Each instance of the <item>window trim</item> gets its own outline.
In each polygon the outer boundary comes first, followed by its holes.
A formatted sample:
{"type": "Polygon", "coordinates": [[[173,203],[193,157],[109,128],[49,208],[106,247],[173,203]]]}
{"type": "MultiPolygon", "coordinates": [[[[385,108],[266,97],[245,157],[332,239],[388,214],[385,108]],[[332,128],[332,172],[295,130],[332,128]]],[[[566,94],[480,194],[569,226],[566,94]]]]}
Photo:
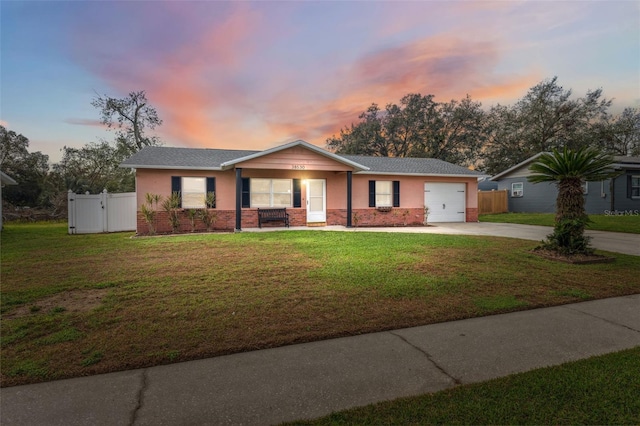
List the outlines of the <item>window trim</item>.
{"type": "Polygon", "coordinates": [[[629,175],[631,176],[629,180],[630,189],[629,189],[631,196],[630,198],[635,199],[640,199],[640,175],[629,175]],[[633,194],[634,188],[636,188],[638,192],[638,196],[633,194]],[[637,179],[637,185],[633,185],[634,179],[637,179]]]}
{"type": "Polygon", "coordinates": [[[520,198],[524,196],[524,183],[522,182],[513,182],[511,185],[511,197],[514,198],[520,198]],[[520,185],[520,190],[518,191],[514,189],[515,184],[516,185],[520,185]]]}

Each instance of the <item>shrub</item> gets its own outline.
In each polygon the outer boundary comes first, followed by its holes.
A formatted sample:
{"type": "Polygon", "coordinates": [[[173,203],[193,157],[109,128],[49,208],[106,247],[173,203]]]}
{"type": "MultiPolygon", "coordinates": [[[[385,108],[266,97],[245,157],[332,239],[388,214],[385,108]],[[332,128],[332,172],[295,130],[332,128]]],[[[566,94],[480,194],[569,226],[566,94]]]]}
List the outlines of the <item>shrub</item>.
{"type": "Polygon", "coordinates": [[[162,204],[163,209],[167,212],[169,222],[171,226],[173,232],[177,232],[179,228],[180,224],[180,217],[179,212],[181,197],[179,192],[173,192],[170,196],[163,201],[162,204]]]}
{"type": "Polygon", "coordinates": [[[151,235],[155,234],[156,229],[155,224],[157,207],[161,199],[161,196],[157,194],[145,193],[145,203],[141,207],[141,213],[148,226],[148,231],[151,235]]]}

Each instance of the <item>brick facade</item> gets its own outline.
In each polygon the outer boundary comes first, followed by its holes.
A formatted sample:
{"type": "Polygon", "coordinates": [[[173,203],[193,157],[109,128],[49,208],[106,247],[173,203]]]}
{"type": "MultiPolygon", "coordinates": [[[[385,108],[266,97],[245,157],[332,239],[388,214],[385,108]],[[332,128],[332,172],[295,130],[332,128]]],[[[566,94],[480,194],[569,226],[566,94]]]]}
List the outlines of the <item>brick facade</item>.
{"type": "MultiPolygon", "coordinates": [[[[380,227],[385,226],[413,226],[422,225],[424,220],[424,209],[408,208],[394,208],[389,211],[381,211],[373,208],[353,209],[352,226],[380,227]]],[[[235,227],[235,210],[210,210],[216,214],[216,220],[209,231],[233,231],[235,227]]],[[[169,234],[173,232],[167,211],[157,211],[154,224],[156,234],[169,234]]],[[[346,209],[328,209],[326,225],[346,225],[346,209]]],[[[242,228],[258,228],[257,209],[242,209],[242,228]]],[[[306,209],[286,209],[290,217],[290,226],[306,226],[306,209]]],[[[176,233],[192,233],[192,226],[186,210],[179,210],[180,223],[176,233]]],[[[149,225],[139,211],[137,217],[137,229],[139,235],[149,235],[149,225]]],[[[200,219],[196,218],[194,223],[193,232],[204,232],[208,230],[200,219]]],[[[264,224],[263,227],[275,226],[280,227],[279,223],[264,224]]],[[[477,221],[477,210],[475,213],[477,221]]]]}
{"type": "Polygon", "coordinates": [[[412,226],[423,225],[424,221],[424,208],[401,208],[393,208],[388,211],[380,210],[375,208],[359,209],[353,209],[352,224],[355,227],[363,226],[361,227],[406,226],[412,226]]]}
{"type": "MultiPolygon", "coordinates": [[[[353,209],[352,227],[386,227],[419,226],[424,224],[424,210],[420,208],[393,208],[388,211],[379,210],[374,208],[353,209]]],[[[235,227],[235,210],[212,210],[216,215],[216,220],[210,231],[233,231],[235,227]]],[[[154,223],[156,234],[169,234],[173,231],[166,211],[157,211],[154,223]]],[[[328,209],[326,225],[346,225],[346,209],[328,209]]],[[[257,209],[242,209],[242,228],[258,228],[257,209]]],[[[288,209],[290,220],[290,226],[306,226],[306,209],[288,209]]],[[[187,233],[192,232],[192,226],[186,210],[179,210],[180,224],[176,233],[187,233]]],[[[149,235],[149,226],[139,211],[137,217],[137,227],[139,235],[149,235]]],[[[478,222],[478,208],[466,208],[466,222],[478,222]]],[[[205,226],[200,219],[196,218],[193,232],[203,232],[207,230],[205,226]]],[[[281,227],[279,223],[263,224],[264,227],[276,226],[281,227]]]]}
{"type": "Polygon", "coordinates": [[[466,208],[465,222],[478,222],[478,208],[466,208]]]}

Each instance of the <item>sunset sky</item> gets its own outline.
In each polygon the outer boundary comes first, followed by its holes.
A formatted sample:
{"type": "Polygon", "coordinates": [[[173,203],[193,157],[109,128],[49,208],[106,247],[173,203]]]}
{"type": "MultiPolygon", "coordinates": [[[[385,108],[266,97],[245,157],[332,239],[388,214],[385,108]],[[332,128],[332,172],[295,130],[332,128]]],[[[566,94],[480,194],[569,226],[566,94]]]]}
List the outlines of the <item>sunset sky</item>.
{"type": "Polygon", "coordinates": [[[143,90],[165,123],[155,133],[169,146],[247,149],[264,149],[300,138],[324,148],[326,139],[354,121],[373,101],[383,106],[409,93],[434,94],[436,102],[460,99],[468,94],[487,108],[497,103],[509,104],[524,96],[529,88],[544,79],[558,76],[559,84],[581,97],[590,89],[602,88],[606,98],[614,98],[613,113],[629,106],[640,107],[640,1],[485,1],[339,2],[285,1],[278,2],[144,1],[0,1],[1,36],[0,124],[30,138],[30,151],[43,151],[54,162],[60,161],[63,145],[76,147],[105,138],[113,141],[114,135],[99,125],[99,113],[90,103],[97,93],[121,98],[131,91],[143,90]]]}

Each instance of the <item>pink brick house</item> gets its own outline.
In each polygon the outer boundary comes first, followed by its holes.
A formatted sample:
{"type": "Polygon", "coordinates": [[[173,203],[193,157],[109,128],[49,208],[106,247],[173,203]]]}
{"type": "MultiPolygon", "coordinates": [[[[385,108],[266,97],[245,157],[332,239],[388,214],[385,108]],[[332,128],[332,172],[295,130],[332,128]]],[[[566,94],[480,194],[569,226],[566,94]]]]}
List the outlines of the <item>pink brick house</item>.
{"type": "MultiPolygon", "coordinates": [[[[322,226],[326,225],[361,226],[409,226],[422,225],[425,220],[425,205],[429,209],[428,222],[453,222],[478,221],[477,184],[480,173],[441,160],[425,158],[397,158],[339,155],[300,140],[263,151],[146,147],[120,165],[135,169],[138,212],[137,234],[148,234],[148,226],[140,212],[148,193],[167,197],[177,191],[181,197],[181,231],[190,229],[186,212],[190,209],[208,208],[215,211],[217,219],[214,226],[216,230],[239,230],[258,226],[257,208],[286,208],[291,226],[322,226]],[[205,207],[205,194],[215,192],[215,205],[205,207]]],[[[163,212],[159,211],[157,220],[159,233],[170,231],[170,223],[162,218],[163,212]]]]}

